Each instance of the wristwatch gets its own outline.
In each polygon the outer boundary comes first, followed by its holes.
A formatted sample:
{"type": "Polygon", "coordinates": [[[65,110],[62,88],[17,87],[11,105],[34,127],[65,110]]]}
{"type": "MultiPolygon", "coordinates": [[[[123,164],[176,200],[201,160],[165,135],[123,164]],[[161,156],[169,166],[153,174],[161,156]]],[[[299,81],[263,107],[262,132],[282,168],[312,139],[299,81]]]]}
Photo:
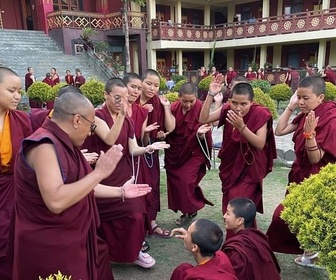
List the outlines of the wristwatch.
{"type": "Polygon", "coordinates": [[[303,135],[304,139],[308,140],[311,139],[315,138],[316,134],[316,132],[314,131],[310,132],[303,132],[303,135]]]}

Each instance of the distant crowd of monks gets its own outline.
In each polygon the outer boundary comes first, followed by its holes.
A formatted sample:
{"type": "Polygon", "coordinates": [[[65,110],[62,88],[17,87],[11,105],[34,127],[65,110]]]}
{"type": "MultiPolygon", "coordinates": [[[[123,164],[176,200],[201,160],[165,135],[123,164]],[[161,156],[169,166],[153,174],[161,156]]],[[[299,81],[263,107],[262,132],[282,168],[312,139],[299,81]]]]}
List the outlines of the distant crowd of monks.
{"type": "MultiPolygon", "coordinates": [[[[52,110],[32,109],[29,114],[16,110],[21,97],[21,79],[10,69],[0,66],[0,218],[0,279],[33,280],[47,276],[60,270],[74,279],[105,280],[113,279],[110,262],[133,263],[147,269],[155,265],[155,259],[148,254],[149,245],[145,240],[147,234],[163,238],[177,237],[184,240],[185,246],[193,255],[198,265],[183,264],[175,269],[170,279],[212,279],[280,279],[280,268],[273,251],[287,253],[304,253],[295,236],[289,231],[288,226],[280,217],[282,205],[278,206],[266,235],[256,228],[256,211],[263,213],[262,187],[265,176],[271,172],[276,153],[272,116],[268,109],[253,102],[254,92],[246,76],[224,77],[221,73],[214,74],[204,103],[197,99],[197,87],[191,83],[184,83],[179,90],[179,100],[171,104],[163,95],[159,95],[160,77],[156,70],[148,69],[140,77],[134,73],[126,74],[124,79],[112,78],[106,82],[103,94],[105,101],[97,110],[84,95],[74,81],[60,90],[52,110]],[[206,219],[195,220],[187,230],[181,227],[193,220],[205,205],[213,205],[203,194],[200,183],[211,163],[212,125],[224,128],[222,146],[218,156],[221,160],[219,175],[222,185],[222,211],[226,232],[225,238],[219,226],[206,219]],[[160,150],[164,150],[164,161],[167,177],[168,208],[180,213],[176,223],[180,227],[171,231],[160,226],[156,220],[160,207],[160,150]],[[229,92],[222,92],[223,84],[228,84],[229,92]]],[[[328,163],[336,161],[336,151],[332,132],[336,126],[336,103],[324,101],[325,85],[323,78],[313,75],[300,81],[288,105],[279,119],[275,132],[279,136],[294,132],[296,158],[289,175],[289,182],[299,183],[328,163]],[[289,120],[298,106],[300,112],[294,119],[289,120]]],[[[294,261],[301,265],[314,265],[317,256],[306,253],[294,261]]],[[[34,79],[33,69],[29,66],[26,78],[26,88],[34,79]]],[[[50,74],[58,77],[56,69],[52,68],[50,74]]]]}

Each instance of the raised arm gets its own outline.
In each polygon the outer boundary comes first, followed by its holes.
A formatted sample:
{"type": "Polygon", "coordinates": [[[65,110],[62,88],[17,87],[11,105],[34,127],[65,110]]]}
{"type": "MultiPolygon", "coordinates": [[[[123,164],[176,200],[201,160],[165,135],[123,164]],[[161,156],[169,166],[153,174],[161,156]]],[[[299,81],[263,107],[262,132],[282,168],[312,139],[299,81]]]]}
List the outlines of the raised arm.
{"type": "Polygon", "coordinates": [[[279,117],[277,125],[275,131],[275,135],[280,136],[288,134],[294,132],[298,125],[290,123],[289,120],[293,111],[296,109],[297,105],[297,93],[295,92],[292,96],[286,108],[280,117],[279,117]]]}
{"type": "Polygon", "coordinates": [[[90,173],[81,179],[75,182],[69,184],[65,184],[62,177],[59,164],[53,144],[46,143],[37,146],[33,148],[27,153],[26,158],[28,163],[35,171],[40,192],[43,200],[49,210],[55,214],[59,214],[79,201],[89,194],[100,181],[108,176],[112,173],[122,156],[122,146],[113,146],[105,153],[102,152],[96,164],[96,168],[90,173]]]}
{"type": "Polygon", "coordinates": [[[162,96],[159,96],[161,104],[163,105],[164,111],[164,123],[166,131],[171,132],[175,129],[175,126],[176,122],[175,118],[172,114],[170,108],[170,104],[169,100],[165,97],[161,95],[162,96]]]}

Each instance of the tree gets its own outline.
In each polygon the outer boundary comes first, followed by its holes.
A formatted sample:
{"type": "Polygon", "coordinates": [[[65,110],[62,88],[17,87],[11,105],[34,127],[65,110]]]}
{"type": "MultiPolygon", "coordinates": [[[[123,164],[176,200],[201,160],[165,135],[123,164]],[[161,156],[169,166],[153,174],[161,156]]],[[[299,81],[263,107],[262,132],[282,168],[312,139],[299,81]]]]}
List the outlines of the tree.
{"type": "Polygon", "coordinates": [[[125,55],[126,67],[126,71],[127,73],[131,72],[130,61],[130,54],[129,35],[128,14],[128,6],[129,8],[131,2],[133,2],[137,4],[142,7],[144,7],[146,4],[145,0],[120,0],[123,2],[123,6],[122,13],[123,23],[125,35],[125,55]]]}

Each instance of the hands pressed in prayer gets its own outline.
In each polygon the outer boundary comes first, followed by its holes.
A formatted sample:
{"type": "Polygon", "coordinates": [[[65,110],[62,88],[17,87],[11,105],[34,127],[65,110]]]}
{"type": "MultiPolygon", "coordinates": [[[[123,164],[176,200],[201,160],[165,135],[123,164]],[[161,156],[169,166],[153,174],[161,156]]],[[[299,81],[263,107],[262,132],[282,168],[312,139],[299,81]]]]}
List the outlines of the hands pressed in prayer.
{"type": "Polygon", "coordinates": [[[303,131],[306,133],[310,133],[314,131],[317,125],[319,118],[318,116],[316,119],[315,114],[315,113],[313,110],[309,112],[305,119],[305,122],[303,127],[303,131]]]}

